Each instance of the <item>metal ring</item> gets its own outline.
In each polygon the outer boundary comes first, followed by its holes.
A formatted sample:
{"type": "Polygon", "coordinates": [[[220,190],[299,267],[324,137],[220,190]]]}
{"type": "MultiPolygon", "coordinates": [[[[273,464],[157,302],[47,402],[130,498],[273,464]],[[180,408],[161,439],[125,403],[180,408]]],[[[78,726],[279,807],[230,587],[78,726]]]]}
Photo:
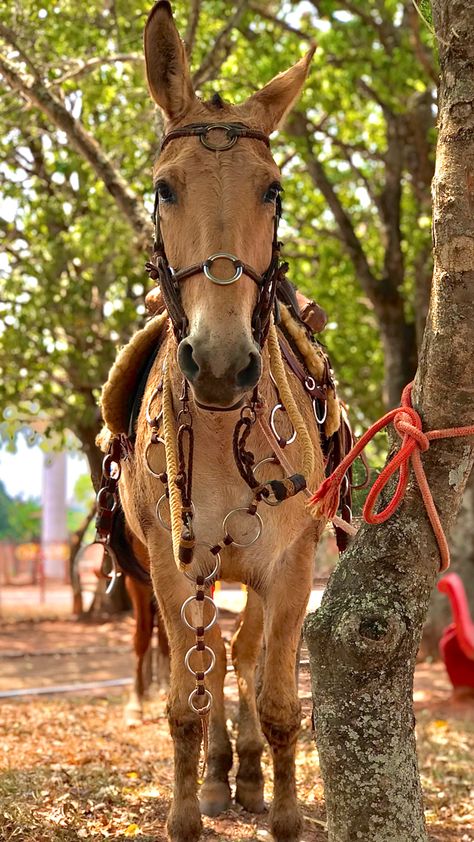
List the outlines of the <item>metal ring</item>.
{"type": "MultiPolygon", "coordinates": [[[[112,565],[112,569],[109,574],[105,574],[110,581],[106,588],[105,593],[107,595],[111,594],[115,586],[116,580],[123,574],[119,567],[116,555],[110,544],[108,539],[104,544],[104,550],[111,560],[112,565]]],[[[101,566],[101,571],[104,561],[104,557],[101,566]]]]}
{"type": "Polygon", "coordinates": [[[257,517],[257,532],[256,536],[246,543],[238,542],[232,539],[232,542],[235,546],[243,548],[249,547],[255,543],[261,535],[263,527],[263,522],[259,513],[249,514],[247,507],[237,507],[230,511],[224,518],[223,525],[224,534],[228,534],[231,538],[233,536],[228,531],[226,527],[227,522],[230,517],[237,512],[242,511],[246,513],[251,517],[257,517]]]}
{"type": "Polygon", "coordinates": [[[213,699],[212,695],[208,689],[204,688],[204,694],[198,694],[198,690],[196,687],[190,694],[188,698],[188,704],[191,709],[196,713],[202,716],[207,714],[210,710],[212,705],[213,699]],[[200,695],[204,696],[208,699],[207,704],[200,708],[196,707],[194,703],[194,698],[196,695],[200,695]]]}
{"type": "MultiPolygon", "coordinates": [[[[212,554],[215,559],[215,565],[213,569],[204,579],[204,584],[209,586],[212,585],[217,578],[220,571],[221,563],[221,557],[219,552],[215,553],[217,554],[212,554]]],[[[205,542],[196,542],[195,549],[200,546],[204,546],[211,550],[212,545],[205,542]]],[[[194,583],[196,582],[196,576],[191,576],[193,575],[185,570],[184,573],[187,578],[194,583]]],[[[194,511],[194,504],[192,504],[193,508],[194,511]]]]}
{"type": "Polygon", "coordinates": [[[207,126],[204,132],[199,135],[200,140],[203,146],[209,150],[214,151],[224,151],[231,148],[236,142],[239,136],[230,134],[232,126],[226,124],[215,123],[217,124],[211,124],[207,126]],[[216,145],[208,140],[208,133],[213,130],[224,130],[227,134],[227,139],[224,143],[224,145],[216,145]]]}
{"type": "Polygon", "coordinates": [[[274,376],[271,370],[271,368],[269,372],[269,373],[271,381],[278,393],[278,386],[274,376]]]}
{"type": "Polygon", "coordinates": [[[241,277],[243,270],[242,265],[238,259],[238,258],[231,254],[222,252],[220,253],[216,253],[207,258],[207,259],[203,264],[203,270],[206,277],[214,283],[221,285],[228,285],[233,283],[241,277]],[[211,268],[212,264],[218,259],[228,259],[233,264],[235,271],[233,276],[228,279],[219,278],[212,273],[211,268]]]}
{"type": "Polygon", "coordinates": [[[314,378],[310,375],[305,378],[304,385],[307,390],[310,391],[314,390],[316,386],[316,382],[314,378]]]}
{"type": "Polygon", "coordinates": [[[152,468],[149,462],[149,450],[152,445],[157,444],[162,444],[164,447],[165,443],[164,440],[159,436],[156,440],[150,441],[147,445],[144,456],[146,467],[149,472],[152,476],[156,478],[160,478],[162,472],[156,473],[152,468]]]}
{"type": "Polygon", "coordinates": [[[117,507],[117,499],[115,495],[105,487],[104,487],[99,490],[97,497],[97,508],[113,513],[117,507]],[[106,498],[109,494],[113,499],[113,504],[111,508],[107,505],[107,499],[105,504],[101,502],[104,495],[106,498]]]}
{"type": "Polygon", "coordinates": [[[341,479],[341,485],[340,496],[343,497],[348,493],[350,486],[348,477],[346,472],[343,476],[342,481],[341,479]],[[342,484],[343,482],[344,484],[343,486],[342,484]]]}
{"type": "Polygon", "coordinates": [[[293,432],[289,439],[285,440],[280,436],[276,430],[274,420],[275,415],[278,410],[286,413],[286,410],[282,403],[278,402],[273,408],[270,417],[270,423],[271,429],[278,443],[282,446],[281,442],[284,442],[283,446],[287,446],[293,443],[297,436],[296,430],[293,427],[293,432]]]}
{"type": "MultiPolygon", "coordinates": [[[[160,508],[164,500],[170,501],[166,494],[165,492],[159,499],[156,505],[156,516],[158,520],[161,525],[166,531],[171,532],[171,524],[167,524],[164,519],[161,513],[160,508]]],[[[195,507],[193,502],[191,502],[193,517],[195,514],[195,507]]]]}
{"type": "Polygon", "coordinates": [[[159,421],[160,421],[163,414],[163,410],[161,409],[158,415],[154,419],[151,417],[150,408],[153,401],[160,392],[160,388],[155,388],[147,404],[146,411],[146,420],[149,425],[154,426],[158,426],[159,421]]]}
{"type": "Polygon", "coordinates": [[[252,471],[255,477],[255,472],[257,471],[260,466],[266,463],[271,463],[277,465],[281,465],[278,459],[275,455],[272,455],[272,456],[261,459],[252,469],[252,471]]]}
{"type": "Polygon", "coordinates": [[[114,480],[118,482],[121,476],[121,467],[120,463],[113,458],[111,452],[104,457],[102,468],[103,474],[109,478],[114,480]],[[113,465],[115,468],[111,469],[113,465]]]}
{"type": "MultiPolygon", "coordinates": [[[[196,600],[196,596],[192,595],[186,599],[181,608],[181,619],[188,628],[195,633],[197,628],[190,624],[186,616],[186,608],[192,601],[196,600]]],[[[216,623],[218,616],[218,609],[213,599],[207,595],[204,595],[204,602],[207,602],[211,604],[214,610],[214,616],[204,628],[204,632],[209,631],[216,623]]]]}
{"type": "Polygon", "coordinates": [[[198,672],[203,672],[204,676],[210,673],[214,668],[216,661],[216,656],[214,652],[210,647],[206,645],[203,650],[199,650],[196,644],[187,651],[185,658],[185,664],[189,671],[194,675],[198,672]],[[205,670],[194,670],[190,665],[190,659],[193,652],[198,652],[200,651],[204,651],[210,654],[211,660],[209,667],[205,670]]]}
{"type": "Polygon", "coordinates": [[[319,399],[315,398],[312,403],[313,405],[313,410],[315,418],[318,424],[321,425],[326,421],[328,409],[328,404],[327,400],[323,401],[324,407],[323,416],[320,418],[318,415],[317,406],[319,402],[319,399]]]}
{"type": "Polygon", "coordinates": [[[165,492],[159,499],[156,505],[156,516],[158,520],[161,525],[166,531],[171,532],[171,525],[168,525],[164,520],[161,514],[160,507],[163,500],[169,500],[165,492]]]}
{"type": "Polygon", "coordinates": [[[341,508],[341,516],[345,521],[344,515],[346,512],[349,516],[349,520],[348,523],[352,523],[353,517],[353,515],[352,510],[350,506],[346,504],[343,504],[341,508]]]}

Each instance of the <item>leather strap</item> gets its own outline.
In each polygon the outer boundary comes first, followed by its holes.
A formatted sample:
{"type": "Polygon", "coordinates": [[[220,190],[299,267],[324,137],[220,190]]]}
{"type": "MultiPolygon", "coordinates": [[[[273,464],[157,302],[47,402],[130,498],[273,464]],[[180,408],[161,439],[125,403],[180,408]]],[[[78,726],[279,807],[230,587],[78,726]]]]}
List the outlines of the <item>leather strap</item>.
{"type": "Polygon", "coordinates": [[[244,137],[263,141],[268,148],[271,146],[269,138],[264,132],[253,129],[243,124],[235,123],[221,123],[205,124],[197,123],[183,126],[168,132],[163,139],[161,146],[161,152],[171,140],[184,137],[195,136],[202,138],[207,136],[210,131],[217,129],[221,129],[226,131],[229,142],[228,146],[216,147],[212,146],[207,148],[215,148],[217,152],[220,148],[225,149],[230,147],[238,138],[244,137]]]}
{"type": "Polygon", "coordinates": [[[305,370],[303,366],[291,350],[288,344],[280,334],[279,342],[283,357],[292,371],[300,381],[308,395],[313,399],[317,399],[326,402],[327,400],[327,384],[316,384],[310,389],[308,385],[308,379],[311,378],[310,383],[315,379],[305,370]]]}

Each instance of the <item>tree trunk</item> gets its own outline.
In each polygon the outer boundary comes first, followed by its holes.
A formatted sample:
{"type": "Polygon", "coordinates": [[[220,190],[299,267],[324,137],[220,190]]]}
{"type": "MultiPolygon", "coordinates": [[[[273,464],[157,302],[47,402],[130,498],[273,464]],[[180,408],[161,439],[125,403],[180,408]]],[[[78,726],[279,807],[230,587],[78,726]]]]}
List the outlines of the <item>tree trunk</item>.
{"type": "MultiPolygon", "coordinates": [[[[466,590],[471,616],[474,620],[474,471],[473,469],[464,493],[457,520],[450,539],[451,563],[450,571],[458,573],[462,580],[466,590]]],[[[432,594],[427,618],[424,629],[420,654],[424,657],[430,656],[435,658],[439,657],[439,642],[444,628],[452,622],[452,614],[449,601],[446,596],[435,589],[432,594]]]]}
{"type": "MultiPolygon", "coordinates": [[[[417,486],[411,481],[401,509],[382,526],[363,526],[351,548],[343,555],[324,596],[320,610],[309,616],[305,626],[311,664],[316,734],[326,795],[329,842],[423,842],[427,840],[415,747],[412,690],[415,659],[439,563],[438,549],[417,486]]],[[[474,357],[471,350],[474,331],[474,79],[474,0],[434,0],[433,7],[442,71],[434,203],[434,272],[432,297],[412,402],[421,414],[425,430],[472,424],[474,413],[474,357]]],[[[473,437],[438,440],[423,457],[423,464],[444,529],[449,532],[461,502],[462,494],[474,462],[473,437]]]]}
{"type": "Polygon", "coordinates": [[[402,313],[396,313],[388,305],[383,311],[383,315],[379,315],[379,322],[380,332],[384,354],[384,377],[383,398],[384,404],[387,410],[399,405],[401,394],[406,384],[412,381],[416,371],[417,361],[417,350],[415,325],[407,323],[403,314],[403,304],[401,305],[402,313]]]}

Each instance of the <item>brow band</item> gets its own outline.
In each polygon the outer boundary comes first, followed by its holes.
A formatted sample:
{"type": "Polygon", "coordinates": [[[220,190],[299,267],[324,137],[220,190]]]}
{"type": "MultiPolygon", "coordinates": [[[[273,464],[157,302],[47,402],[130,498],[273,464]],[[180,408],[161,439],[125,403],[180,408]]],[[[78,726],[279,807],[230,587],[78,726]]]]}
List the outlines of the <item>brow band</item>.
{"type": "Polygon", "coordinates": [[[225,150],[233,146],[237,139],[244,137],[259,140],[265,143],[265,145],[270,149],[270,139],[264,132],[251,128],[243,124],[225,123],[219,123],[201,124],[190,124],[170,131],[163,139],[161,146],[161,152],[171,140],[184,137],[191,137],[195,136],[199,137],[204,146],[212,150],[225,150]],[[225,130],[227,134],[228,143],[222,146],[215,146],[210,143],[207,138],[209,132],[218,129],[225,130]]]}

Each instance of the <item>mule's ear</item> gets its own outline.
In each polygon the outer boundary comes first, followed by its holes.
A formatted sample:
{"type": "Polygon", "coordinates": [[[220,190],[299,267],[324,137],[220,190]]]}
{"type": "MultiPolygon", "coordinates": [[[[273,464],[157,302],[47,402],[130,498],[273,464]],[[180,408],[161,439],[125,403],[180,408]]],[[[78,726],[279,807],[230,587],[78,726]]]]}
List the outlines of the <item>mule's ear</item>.
{"type": "Polygon", "coordinates": [[[180,37],[173,18],[171,4],[166,0],[159,0],[154,6],[148,17],[144,33],[144,44],[146,71],[149,89],[154,100],[162,109],[169,120],[177,119],[184,115],[191,105],[195,97],[184,45],[180,37]]]}
{"type": "Polygon", "coordinates": [[[303,58],[287,70],[276,76],[259,91],[250,97],[241,107],[242,111],[253,116],[268,134],[278,128],[299,97],[308,73],[309,67],[317,45],[313,45],[303,58]]]}

